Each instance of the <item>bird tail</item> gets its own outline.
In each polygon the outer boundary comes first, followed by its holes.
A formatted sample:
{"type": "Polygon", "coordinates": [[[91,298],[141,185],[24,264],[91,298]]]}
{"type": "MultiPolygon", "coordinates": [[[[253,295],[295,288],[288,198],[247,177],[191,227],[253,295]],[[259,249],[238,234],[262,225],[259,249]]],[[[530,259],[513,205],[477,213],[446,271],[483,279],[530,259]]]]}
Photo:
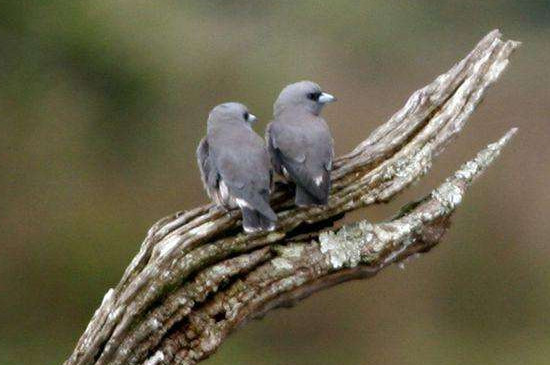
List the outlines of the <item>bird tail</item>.
{"type": "Polygon", "coordinates": [[[275,224],[277,220],[277,216],[269,204],[269,192],[265,189],[265,194],[256,193],[256,192],[241,195],[241,197],[235,199],[237,205],[241,208],[243,220],[243,228],[247,233],[263,231],[271,231],[275,229],[275,224]]]}
{"type": "Polygon", "coordinates": [[[321,198],[315,196],[310,193],[304,188],[296,184],[295,203],[296,205],[302,207],[316,205],[326,205],[328,202],[328,194],[326,194],[321,198]]]}
{"type": "Polygon", "coordinates": [[[273,216],[267,217],[262,214],[258,211],[247,207],[242,207],[243,225],[244,232],[251,233],[265,231],[271,231],[275,229],[275,223],[277,218],[274,212],[269,208],[273,212],[273,216]]]}
{"type": "Polygon", "coordinates": [[[250,205],[246,207],[255,210],[266,219],[274,222],[277,221],[277,216],[271,207],[269,203],[269,194],[266,190],[266,194],[249,194],[247,201],[250,205]]]}

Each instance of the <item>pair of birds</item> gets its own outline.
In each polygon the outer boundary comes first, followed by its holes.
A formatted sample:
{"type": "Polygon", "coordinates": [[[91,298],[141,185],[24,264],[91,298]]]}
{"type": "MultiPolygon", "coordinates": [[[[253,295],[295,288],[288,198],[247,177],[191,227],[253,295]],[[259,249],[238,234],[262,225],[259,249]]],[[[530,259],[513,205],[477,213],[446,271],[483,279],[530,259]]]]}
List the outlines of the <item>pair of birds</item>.
{"type": "Polygon", "coordinates": [[[277,216],[269,204],[269,197],[273,181],[273,169],[286,180],[295,184],[295,202],[297,206],[327,205],[331,183],[330,174],[334,154],[333,149],[333,140],[326,122],[320,115],[323,105],[336,100],[332,95],[324,92],[316,83],[309,81],[302,81],[286,86],[281,92],[274,104],[274,118],[266,130],[267,149],[262,138],[253,131],[252,124],[258,119],[249,112],[245,105],[234,102],[221,104],[213,108],[209,115],[206,136],[201,140],[197,149],[197,158],[203,184],[210,198],[219,206],[226,209],[239,207],[242,212],[244,231],[248,233],[274,230],[277,216]]]}

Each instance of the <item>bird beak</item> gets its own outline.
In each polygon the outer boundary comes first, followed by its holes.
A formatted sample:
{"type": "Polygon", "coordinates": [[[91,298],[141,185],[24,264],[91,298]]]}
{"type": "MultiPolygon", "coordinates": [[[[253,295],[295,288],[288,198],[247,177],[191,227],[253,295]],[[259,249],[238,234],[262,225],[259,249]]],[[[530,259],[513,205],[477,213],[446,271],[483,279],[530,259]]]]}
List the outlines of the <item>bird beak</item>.
{"type": "Polygon", "coordinates": [[[324,92],[323,91],[319,97],[318,102],[323,104],[333,102],[337,100],[333,95],[324,92]]]}
{"type": "Polygon", "coordinates": [[[257,121],[257,117],[255,115],[251,114],[249,114],[248,121],[248,122],[252,124],[253,123],[257,121]]]}

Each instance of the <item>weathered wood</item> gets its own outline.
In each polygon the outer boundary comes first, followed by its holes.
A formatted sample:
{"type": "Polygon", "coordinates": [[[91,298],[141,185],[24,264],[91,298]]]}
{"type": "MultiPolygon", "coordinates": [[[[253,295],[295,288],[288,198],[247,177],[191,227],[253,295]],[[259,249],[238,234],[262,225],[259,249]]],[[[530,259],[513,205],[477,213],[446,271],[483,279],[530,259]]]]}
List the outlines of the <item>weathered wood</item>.
{"type": "Polygon", "coordinates": [[[332,231],[331,224],[349,211],[388,200],[428,172],[434,159],[457,136],[491,84],[496,81],[508,64],[508,57],[520,43],[502,40],[499,31],[493,31],[483,38],[470,54],[430,84],[412,94],[406,105],[353,150],[335,161],[332,175],[333,185],[328,207],[296,208],[284,187],[278,187],[272,199],[279,221],[275,232],[247,235],[240,231],[240,215],[238,211],[223,212],[209,205],[163,218],[150,229],[139,252],[128,267],[116,288],[109,290],[65,365],[148,364],[195,364],[212,354],[233,330],[247,321],[281,305],[288,305],[318,290],[349,280],[371,276],[387,266],[411,255],[427,251],[439,242],[449,225],[449,219],[471,182],[487,168],[514,133],[514,128],[497,142],[488,146],[427,197],[406,207],[392,220],[376,224],[363,221],[332,231]]]}

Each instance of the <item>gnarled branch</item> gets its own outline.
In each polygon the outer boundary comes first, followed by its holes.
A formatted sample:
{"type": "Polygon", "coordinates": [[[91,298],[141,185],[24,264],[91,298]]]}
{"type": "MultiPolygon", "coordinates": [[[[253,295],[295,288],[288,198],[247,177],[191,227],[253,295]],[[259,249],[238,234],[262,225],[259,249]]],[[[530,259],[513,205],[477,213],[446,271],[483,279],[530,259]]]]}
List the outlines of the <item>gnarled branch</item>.
{"type": "Polygon", "coordinates": [[[502,40],[499,31],[493,31],[480,41],[471,53],[430,84],[412,94],[406,105],[351,152],[337,159],[332,174],[333,186],[327,207],[296,208],[287,190],[279,186],[271,201],[280,218],[275,232],[251,235],[241,234],[239,211],[223,212],[210,205],[166,217],[152,227],[117,287],[108,291],[65,365],[180,364],[195,364],[212,354],[230,333],[249,319],[261,316],[272,308],[290,304],[316,291],[348,280],[372,276],[385,267],[411,255],[425,252],[438,243],[448,227],[451,214],[459,204],[467,188],[492,162],[516,130],[511,130],[497,142],[490,145],[422,200],[408,205],[393,219],[378,224],[362,221],[333,230],[332,224],[347,212],[390,199],[428,172],[435,157],[457,136],[491,84],[496,81],[507,65],[509,56],[520,43],[502,40]]]}

